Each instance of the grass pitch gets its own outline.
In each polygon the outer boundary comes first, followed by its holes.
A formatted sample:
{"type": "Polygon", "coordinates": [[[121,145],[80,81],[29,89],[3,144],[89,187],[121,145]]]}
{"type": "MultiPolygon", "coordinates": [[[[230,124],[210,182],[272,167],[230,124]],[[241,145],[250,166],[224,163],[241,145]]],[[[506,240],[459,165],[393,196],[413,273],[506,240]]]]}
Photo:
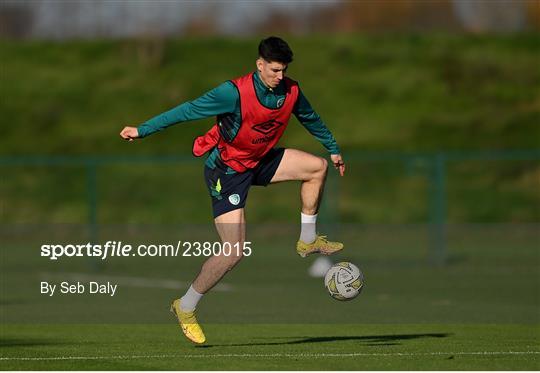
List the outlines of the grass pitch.
{"type": "MultiPolygon", "coordinates": [[[[337,229],[321,231],[344,242],[347,250],[335,260],[350,260],[366,274],[366,289],[358,299],[343,304],[329,299],[320,280],[306,276],[311,260],[300,260],[293,251],[298,231],[298,185],[286,184],[250,192],[248,234],[255,252],[224,279],[231,289],[204,297],[198,314],[209,340],[204,347],[193,346],[183,338],[167,308],[171,298],[180,296],[200,268],[200,260],[181,258],[133,258],[97,263],[72,259],[50,262],[38,255],[42,243],[85,243],[88,239],[88,189],[93,182],[85,167],[19,166],[7,163],[0,189],[2,208],[0,232],[0,369],[35,370],[415,370],[540,370],[540,267],[537,162],[466,162],[447,165],[448,222],[514,222],[510,224],[448,227],[448,259],[444,267],[430,265],[428,216],[429,164],[393,162],[383,165],[354,161],[346,156],[357,149],[426,152],[444,150],[537,148],[539,108],[538,36],[517,34],[510,36],[447,36],[393,35],[290,39],[298,58],[290,71],[335,134],[349,163],[348,177],[326,190],[327,210],[320,214],[330,221],[343,223],[337,229]],[[135,279],[120,285],[116,297],[40,296],[38,283],[52,276],[58,280],[90,278],[135,279]],[[281,221],[295,222],[289,227],[279,226],[264,236],[255,235],[253,222],[281,221]]],[[[83,155],[104,154],[129,156],[190,154],[192,139],[213,124],[212,119],[180,126],[133,146],[122,144],[117,134],[123,123],[136,124],[179,103],[195,97],[219,83],[253,69],[253,47],[259,40],[167,40],[158,59],[151,63],[140,57],[145,41],[83,42],[0,42],[0,54],[5,72],[0,87],[0,114],[11,121],[0,138],[2,155],[83,155]]],[[[203,190],[200,161],[186,164],[112,164],[100,167],[95,179],[99,241],[116,240],[161,243],[198,239],[193,222],[209,222],[210,200],[203,190]]],[[[320,152],[320,145],[298,125],[292,124],[282,145],[320,152]]],[[[216,239],[213,225],[204,229],[216,239]]]]}
{"type": "MultiPolygon", "coordinates": [[[[208,339],[204,346],[195,346],[185,339],[168,308],[171,299],[183,293],[185,286],[159,287],[167,279],[188,280],[196,274],[200,264],[186,258],[130,258],[107,262],[105,267],[92,272],[87,263],[71,260],[52,262],[38,256],[35,244],[1,249],[1,341],[0,368],[9,370],[378,370],[540,370],[539,273],[538,229],[534,226],[470,227],[450,230],[450,256],[446,265],[437,267],[426,263],[426,253],[418,241],[422,233],[412,227],[343,227],[339,236],[344,238],[347,252],[337,256],[335,260],[350,260],[362,269],[366,277],[366,287],[359,297],[349,302],[336,302],[326,294],[321,279],[308,277],[307,271],[312,259],[300,259],[288,243],[294,242],[295,234],[287,235],[285,227],[281,227],[282,237],[273,237],[273,245],[252,227],[250,233],[254,241],[254,253],[224,278],[223,286],[203,298],[197,314],[208,339]],[[69,272],[83,279],[81,272],[97,280],[109,276],[111,280],[122,278],[145,279],[145,287],[122,282],[115,296],[57,295],[53,297],[39,295],[39,284],[46,271],[66,280],[69,272]]],[[[162,230],[158,235],[166,239],[162,230]]]]}
{"type": "Polygon", "coordinates": [[[521,325],[442,325],[414,324],[400,325],[262,324],[253,325],[225,324],[205,325],[208,341],[204,346],[191,345],[181,334],[181,330],[172,323],[168,325],[15,325],[4,327],[2,343],[2,369],[23,370],[538,370],[540,366],[539,326],[521,325]]]}

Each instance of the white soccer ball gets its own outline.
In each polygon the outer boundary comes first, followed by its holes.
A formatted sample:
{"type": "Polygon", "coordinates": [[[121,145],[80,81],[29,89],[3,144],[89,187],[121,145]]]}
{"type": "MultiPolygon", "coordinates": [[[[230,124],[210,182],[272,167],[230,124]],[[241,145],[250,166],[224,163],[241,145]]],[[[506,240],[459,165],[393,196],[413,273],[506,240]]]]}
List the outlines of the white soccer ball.
{"type": "Polygon", "coordinates": [[[341,262],[332,266],[325,275],[325,286],[332,298],[342,301],[350,300],[359,295],[363,288],[364,284],[364,278],[363,274],[357,266],[349,262],[341,262]]]}

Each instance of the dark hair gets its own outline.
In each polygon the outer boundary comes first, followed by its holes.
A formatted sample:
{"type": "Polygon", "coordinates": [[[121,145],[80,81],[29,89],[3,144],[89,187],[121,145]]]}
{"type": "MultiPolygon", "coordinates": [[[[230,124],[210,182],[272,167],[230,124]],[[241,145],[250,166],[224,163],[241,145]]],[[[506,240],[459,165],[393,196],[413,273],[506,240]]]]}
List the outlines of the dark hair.
{"type": "Polygon", "coordinates": [[[293,61],[293,53],[288,44],[282,39],[278,37],[272,36],[261,41],[258,48],[259,56],[267,61],[272,62],[277,62],[285,64],[288,64],[293,61]]]}

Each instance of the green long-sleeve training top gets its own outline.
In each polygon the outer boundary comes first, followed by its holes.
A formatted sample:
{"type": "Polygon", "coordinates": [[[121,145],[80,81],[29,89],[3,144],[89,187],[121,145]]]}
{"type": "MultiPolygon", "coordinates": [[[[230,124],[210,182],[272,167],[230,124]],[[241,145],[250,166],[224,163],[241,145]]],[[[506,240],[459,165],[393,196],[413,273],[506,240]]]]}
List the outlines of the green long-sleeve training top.
{"type": "MultiPolygon", "coordinates": [[[[216,116],[222,114],[233,113],[234,131],[238,131],[241,121],[241,114],[239,93],[231,81],[227,81],[194,100],[186,102],[170,110],[156,116],[145,122],[138,127],[138,133],[141,138],[162,130],[174,124],[216,116]]],[[[340,154],[339,148],[334,137],[320,117],[313,109],[301,90],[294,108],[293,113],[302,125],[332,154],[340,154]]],[[[284,81],[274,89],[268,88],[262,81],[257,73],[254,73],[255,91],[261,103],[270,108],[277,108],[279,101],[284,99],[286,93],[284,81]]],[[[206,165],[211,168],[215,168],[215,162],[219,157],[219,153],[215,147],[210,153],[206,161],[206,165]]],[[[227,173],[235,173],[230,167],[227,173]]]]}

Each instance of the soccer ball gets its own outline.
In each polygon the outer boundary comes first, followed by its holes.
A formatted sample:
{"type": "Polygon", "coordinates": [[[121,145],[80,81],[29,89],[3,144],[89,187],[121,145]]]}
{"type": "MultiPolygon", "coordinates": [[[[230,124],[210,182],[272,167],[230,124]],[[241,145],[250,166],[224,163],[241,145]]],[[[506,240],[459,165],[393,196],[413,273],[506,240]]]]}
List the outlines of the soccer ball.
{"type": "Polygon", "coordinates": [[[363,274],[357,266],[349,262],[341,262],[332,266],[325,275],[325,286],[332,298],[342,301],[350,300],[359,295],[363,288],[364,282],[364,278],[363,274]]]}

